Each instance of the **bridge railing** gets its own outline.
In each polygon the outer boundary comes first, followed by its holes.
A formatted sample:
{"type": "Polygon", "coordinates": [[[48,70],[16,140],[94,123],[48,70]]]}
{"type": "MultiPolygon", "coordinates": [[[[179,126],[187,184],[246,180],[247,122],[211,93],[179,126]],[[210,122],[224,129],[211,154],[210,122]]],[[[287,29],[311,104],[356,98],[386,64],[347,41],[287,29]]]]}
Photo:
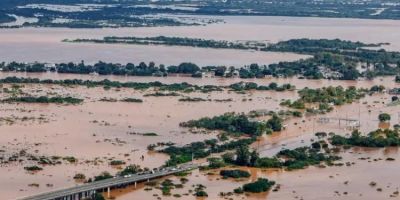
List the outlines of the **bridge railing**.
{"type": "Polygon", "coordinates": [[[190,164],[188,165],[183,165],[176,167],[168,167],[161,171],[156,171],[152,173],[137,175],[134,174],[130,177],[116,177],[99,181],[97,181],[85,184],[72,187],[65,187],[54,191],[46,192],[40,194],[18,198],[20,200],[45,199],[51,199],[58,198],[70,195],[72,195],[84,192],[97,190],[126,184],[130,184],[136,182],[144,181],[149,179],[153,179],[174,174],[177,173],[197,168],[200,165],[194,164],[190,164]]]}

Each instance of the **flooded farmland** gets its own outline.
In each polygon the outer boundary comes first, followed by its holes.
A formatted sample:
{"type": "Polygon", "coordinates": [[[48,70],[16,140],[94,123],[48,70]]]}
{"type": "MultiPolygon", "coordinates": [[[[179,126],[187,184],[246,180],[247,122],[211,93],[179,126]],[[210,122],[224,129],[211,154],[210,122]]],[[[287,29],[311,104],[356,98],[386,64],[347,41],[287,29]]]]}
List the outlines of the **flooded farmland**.
{"type": "MultiPolygon", "coordinates": [[[[251,178],[242,180],[222,179],[218,174],[218,170],[212,171],[213,175],[209,173],[195,171],[187,177],[191,181],[186,183],[184,188],[174,190],[174,193],[183,194],[181,199],[194,199],[190,196],[185,196],[194,184],[201,184],[206,185],[211,199],[252,199],[256,200],[263,199],[309,199],[313,200],[322,199],[344,199],[348,200],[361,199],[396,199],[396,195],[400,185],[397,179],[396,169],[398,166],[398,149],[378,150],[357,149],[343,153],[344,161],[355,162],[351,167],[345,166],[324,168],[312,167],[304,170],[284,172],[277,170],[263,170],[251,168],[239,168],[251,172],[251,178]],[[279,191],[260,194],[240,195],[234,195],[223,197],[219,195],[221,191],[228,192],[244,184],[255,180],[260,177],[265,177],[277,181],[281,186],[279,191]],[[397,158],[394,162],[388,161],[384,161],[388,158],[397,158]],[[370,182],[376,182],[378,186],[371,186],[370,182]],[[367,170],[375,173],[365,174],[367,170]],[[366,160],[361,160],[366,157],[371,157],[366,160]],[[383,191],[376,191],[379,187],[383,191]]],[[[148,199],[156,199],[153,194],[162,196],[160,192],[154,189],[149,191],[144,190],[145,185],[138,185],[137,188],[131,187],[114,191],[112,195],[118,199],[132,199],[149,196],[154,196],[148,199]]],[[[173,197],[163,197],[163,199],[176,199],[173,197]]],[[[179,181],[177,178],[171,177],[172,180],[179,181]]]]}
{"type": "Polygon", "coordinates": [[[306,56],[290,53],[256,52],[220,49],[208,49],[184,47],[151,46],[108,44],[77,44],[63,43],[62,39],[91,38],[101,38],[107,36],[169,36],[199,38],[231,41],[250,40],[266,41],[272,43],[284,40],[302,38],[318,39],[322,38],[333,39],[338,38],[346,40],[359,41],[369,43],[391,43],[384,48],[391,50],[400,50],[400,42],[396,33],[399,32],[400,22],[392,20],[331,19],[319,18],[271,17],[221,17],[227,22],[205,26],[171,27],[100,29],[81,29],[45,28],[0,29],[0,55],[2,55],[2,61],[10,62],[14,61],[27,62],[39,61],[44,62],[79,62],[83,60],[89,63],[100,61],[124,63],[131,62],[149,62],[153,61],[159,64],[174,65],[184,62],[192,62],[202,66],[211,65],[244,66],[252,63],[269,64],[284,61],[292,61],[297,60],[306,56]]]}
{"type": "MultiPolygon", "coordinates": [[[[0,193],[3,199],[14,199],[83,183],[74,180],[74,176],[81,173],[88,177],[93,177],[105,171],[115,174],[127,165],[134,164],[152,169],[161,166],[169,159],[168,155],[148,150],[149,145],[164,142],[172,142],[181,147],[189,143],[218,137],[219,131],[199,131],[179,126],[181,122],[220,115],[228,112],[245,113],[256,110],[278,111],[289,109],[281,104],[283,100],[299,98],[298,90],[305,88],[319,88],[333,86],[368,88],[379,84],[388,89],[400,87],[393,76],[379,77],[372,80],[345,81],[339,80],[313,80],[294,78],[269,78],[251,79],[229,78],[194,78],[182,76],[157,77],[81,75],[76,74],[1,72],[0,79],[13,76],[55,80],[76,79],[99,81],[105,79],[114,81],[146,83],[156,81],[167,84],[186,82],[195,85],[208,85],[227,86],[242,81],[266,85],[274,82],[280,85],[288,83],[297,87],[294,91],[253,90],[242,93],[227,90],[208,92],[178,92],[178,96],[150,96],[156,89],[139,90],[128,88],[110,88],[47,84],[1,84],[0,100],[13,97],[13,87],[18,95],[45,96],[68,96],[83,99],[83,103],[74,105],[26,103],[0,103],[0,157],[5,158],[18,154],[18,159],[0,163],[0,193]],[[53,157],[66,158],[55,165],[40,165],[44,169],[37,172],[29,172],[23,168],[38,163],[31,157],[53,157]],[[185,97],[206,99],[206,101],[192,102],[178,101],[185,97]],[[109,165],[112,160],[122,160],[125,164],[115,166],[109,165]],[[142,99],[141,103],[120,101],[127,98],[142,99]],[[145,135],[154,132],[156,136],[145,135]],[[70,162],[71,156],[77,161],[70,162]]],[[[228,40],[264,40],[272,42],[295,38],[336,38],[373,43],[389,42],[385,49],[400,51],[400,41],[397,34],[400,30],[400,22],[389,20],[373,20],[271,17],[222,17],[227,23],[188,27],[174,27],[95,29],[25,28],[17,29],[0,29],[0,49],[1,61],[78,62],[82,60],[91,63],[101,60],[121,63],[146,61],[173,65],[187,61],[203,65],[227,65],[240,66],[252,63],[268,64],[283,61],[294,61],[307,56],[289,53],[256,52],[240,50],[205,49],[185,47],[123,45],[77,44],[61,43],[65,38],[99,38],[112,35],[121,36],[154,36],[163,35],[228,40]]],[[[305,169],[289,171],[278,169],[259,169],[248,167],[240,167],[251,174],[249,178],[237,180],[220,178],[219,170],[195,171],[186,176],[188,180],[183,187],[172,191],[181,199],[196,199],[193,195],[194,185],[200,184],[205,186],[210,199],[398,199],[400,156],[396,147],[380,149],[368,148],[341,149],[342,165],[328,166],[311,166],[305,169]],[[223,196],[220,192],[229,192],[260,177],[276,181],[280,186],[279,190],[253,194],[231,194],[223,196]]],[[[389,105],[393,95],[383,92],[366,96],[351,103],[337,106],[330,113],[289,118],[284,121],[285,130],[260,137],[250,146],[262,156],[273,156],[284,148],[291,149],[309,145],[317,139],[315,132],[333,132],[339,135],[349,135],[353,129],[346,120],[353,119],[359,122],[359,130],[364,134],[382,127],[390,127],[400,123],[400,109],[395,105],[389,105]],[[377,116],[385,112],[393,116],[385,123],[380,123],[377,116]]],[[[176,195],[163,196],[161,190],[141,183],[136,187],[130,186],[112,191],[109,199],[125,200],[132,199],[178,199],[176,195]]],[[[180,177],[172,176],[167,178],[179,183],[180,177]]]]}
{"type": "MultiPolygon", "coordinates": [[[[182,145],[192,142],[216,137],[216,133],[190,133],[187,128],[178,127],[180,122],[207,116],[211,117],[228,112],[245,112],[263,109],[274,111],[285,109],[278,104],[284,99],[295,99],[299,96],[296,91],[277,92],[271,91],[254,91],[243,94],[226,91],[221,92],[180,94],[181,96],[200,97],[208,99],[219,99],[230,98],[234,100],[227,102],[180,102],[178,97],[144,97],[150,92],[126,88],[106,90],[100,87],[90,88],[79,86],[68,87],[59,85],[22,84],[21,92],[36,95],[54,94],[67,95],[84,99],[84,103],[77,105],[42,105],[25,103],[11,104],[0,104],[3,119],[9,117],[10,123],[4,123],[0,126],[1,138],[1,147],[5,154],[11,154],[23,150],[38,156],[72,156],[78,159],[77,163],[65,163],[54,166],[45,166],[43,171],[33,174],[24,171],[23,167],[29,164],[29,160],[18,163],[5,164],[1,167],[4,183],[1,188],[1,193],[9,199],[76,184],[72,178],[77,173],[83,173],[91,177],[103,171],[117,172],[116,168],[109,166],[109,161],[115,159],[125,160],[127,164],[136,164],[151,168],[161,166],[168,158],[165,154],[147,152],[147,146],[154,143],[172,141],[177,144],[182,145]],[[143,99],[143,103],[105,102],[100,99],[120,99],[128,97],[143,99]],[[156,137],[146,137],[136,133],[146,133],[148,132],[158,133],[156,137]],[[33,183],[39,183],[38,187],[28,186],[33,183]],[[35,120],[17,120],[25,118],[31,118],[35,120]],[[143,154],[145,160],[140,159],[143,154]],[[39,121],[39,117],[45,118],[39,121]]],[[[286,121],[287,127],[284,131],[260,138],[253,146],[263,156],[271,156],[284,148],[294,148],[309,144],[310,139],[316,139],[313,133],[321,131],[345,134],[350,133],[345,124],[339,125],[337,121],[326,123],[318,123],[318,116],[306,116],[302,118],[294,118],[286,121]]],[[[340,179],[357,179],[347,176],[349,170],[353,171],[360,167],[364,170],[373,170],[378,164],[364,161],[363,164],[347,167],[329,167],[324,169],[314,168],[292,172],[258,172],[282,184],[282,192],[267,194],[272,199],[284,199],[299,196],[309,197],[316,187],[320,187],[318,181],[331,180],[328,176],[341,174],[340,179]],[[296,180],[305,182],[307,187],[297,188],[296,180]],[[322,174],[317,176],[307,176],[308,173],[322,174]],[[298,194],[287,190],[298,190],[298,194]]],[[[375,94],[352,104],[338,107],[326,116],[334,118],[356,118],[361,120],[361,131],[365,132],[378,129],[377,115],[382,112],[390,113],[393,117],[391,124],[399,123],[398,110],[386,105],[390,102],[390,94],[375,94]]],[[[313,81],[301,79],[256,79],[257,83],[266,85],[272,81],[289,82],[299,89],[303,87],[317,88],[332,85],[355,86],[368,88],[376,84],[387,85],[388,88],[399,86],[393,83],[393,77],[368,81],[331,81],[325,80],[313,81]]],[[[220,80],[211,78],[198,79],[179,77],[144,79],[137,77],[119,78],[127,80],[186,82],[201,84],[210,83],[224,85],[240,81],[233,79],[220,80]]],[[[195,172],[189,179],[194,182],[206,185],[213,190],[228,191],[234,189],[235,184],[229,185],[229,188],[212,186],[215,181],[210,181],[210,176],[195,172]]],[[[332,181],[332,186],[327,185],[325,190],[333,190],[325,194],[333,195],[336,187],[352,191],[346,198],[354,199],[359,188],[339,187],[337,181],[332,181]]],[[[117,199],[129,199],[144,193],[153,193],[142,190],[122,195],[117,195],[117,199]]],[[[371,180],[379,179],[377,177],[396,172],[389,168],[377,173],[371,173],[371,180]]],[[[373,151],[361,153],[355,157],[386,156],[373,151]]],[[[48,74],[46,78],[63,79],[71,76],[54,75],[48,74]]],[[[12,74],[33,77],[38,76],[33,74],[12,74]]],[[[2,88],[10,88],[10,84],[3,84],[2,88]]],[[[399,186],[393,181],[392,190],[399,186]]],[[[354,159],[351,154],[346,155],[349,160],[354,159]]],[[[218,191],[207,191],[216,196],[218,191]]],[[[375,196],[388,195],[386,191],[375,196]]],[[[3,98],[10,94],[2,93],[3,98]]],[[[364,174],[363,181],[369,176],[364,174]]],[[[6,77],[11,74],[1,74],[6,77]]],[[[83,78],[89,76],[77,76],[83,78]]]]}

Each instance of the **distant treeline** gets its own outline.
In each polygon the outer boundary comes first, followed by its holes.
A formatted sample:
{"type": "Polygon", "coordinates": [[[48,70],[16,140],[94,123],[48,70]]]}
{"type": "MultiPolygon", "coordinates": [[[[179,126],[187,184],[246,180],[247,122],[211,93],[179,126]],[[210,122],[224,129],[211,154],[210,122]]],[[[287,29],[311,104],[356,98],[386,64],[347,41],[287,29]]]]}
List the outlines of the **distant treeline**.
{"type": "MultiPolygon", "coordinates": [[[[264,42],[234,42],[209,40],[190,38],[183,38],[159,36],[160,37],[147,37],[143,38],[137,37],[107,37],[102,40],[80,39],[72,40],[72,42],[118,43],[136,44],[149,45],[165,45],[188,46],[210,48],[217,48],[240,49],[280,52],[287,52],[312,55],[311,58],[290,62],[281,62],[265,66],[261,66],[254,64],[239,68],[238,74],[242,78],[261,78],[267,75],[288,77],[298,75],[313,79],[327,78],[349,80],[354,80],[360,77],[365,77],[370,79],[377,76],[388,75],[396,75],[400,73],[400,52],[389,52],[382,49],[379,50],[367,49],[373,47],[380,47],[386,43],[371,44],[335,39],[331,40],[325,39],[295,39],[279,42],[275,44],[268,44],[266,47],[264,42]],[[356,69],[360,64],[364,70],[356,69]]],[[[222,66],[212,66],[210,67],[203,67],[203,70],[214,71],[216,76],[232,76],[235,69],[222,66]]],[[[184,70],[188,73],[192,73],[195,77],[200,75],[195,75],[201,68],[192,66],[191,70],[184,70]]],[[[167,72],[180,73],[179,67],[168,68],[167,72]]],[[[163,73],[157,72],[157,76],[163,73]]]]}
{"type": "Polygon", "coordinates": [[[327,39],[293,39],[286,41],[279,42],[275,44],[266,44],[266,42],[260,41],[234,41],[236,42],[221,40],[216,40],[196,38],[180,37],[169,37],[165,36],[147,37],[135,37],[107,36],[102,39],[72,39],[74,40],[64,39],[63,42],[80,42],[97,43],[116,44],[114,43],[127,44],[152,45],[184,46],[208,48],[216,48],[239,49],[246,49],[268,51],[278,51],[304,53],[314,53],[319,52],[322,50],[354,50],[365,47],[379,47],[387,43],[371,44],[335,39],[331,40],[327,39]]]}
{"type": "Polygon", "coordinates": [[[0,70],[8,72],[8,71],[27,72],[42,72],[51,71],[61,73],[85,74],[96,73],[103,75],[121,75],[144,76],[167,76],[168,73],[194,74],[200,71],[200,67],[192,63],[182,63],[176,67],[175,65],[166,67],[166,66],[162,64],[157,67],[153,61],[148,64],[142,62],[137,65],[130,63],[124,65],[116,63],[111,63],[99,62],[93,65],[86,64],[82,61],[81,63],[60,63],[52,65],[48,65],[44,63],[19,63],[15,62],[7,63],[0,63],[0,70]]]}
{"type": "Polygon", "coordinates": [[[187,83],[186,82],[180,83],[165,84],[157,81],[153,82],[127,82],[111,81],[106,79],[101,81],[97,81],[74,79],[56,80],[46,79],[42,80],[37,78],[8,77],[3,79],[0,79],[0,83],[11,84],[45,84],[68,85],[77,85],[91,87],[118,88],[130,88],[140,90],[144,90],[148,89],[153,88],[163,91],[170,91],[174,92],[178,91],[187,93],[196,91],[205,93],[209,92],[218,91],[222,91],[225,89],[234,91],[238,92],[242,91],[255,90],[271,90],[280,91],[293,90],[295,86],[288,84],[278,85],[277,83],[273,82],[265,86],[250,82],[241,82],[232,84],[228,86],[224,86],[208,85],[200,86],[187,83]]]}
{"type": "Polygon", "coordinates": [[[186,46],[206,48],[216,48],[239,49],[257,49],[266,47],[266,43],[264,42],[247,41],[243,42],[233,42],[221,40],[210,40],[197,38],[177,37],[158,36],[156,37],[124,37],[108,36],[101,39],[78,39],[70,40],[66,39],[62,42],[74,42],[78,43],[81,42],[98,43],[113,44],[117,43],[122,44],[127,44],[150,45],[156,45],[179,46],[186,46]]]}

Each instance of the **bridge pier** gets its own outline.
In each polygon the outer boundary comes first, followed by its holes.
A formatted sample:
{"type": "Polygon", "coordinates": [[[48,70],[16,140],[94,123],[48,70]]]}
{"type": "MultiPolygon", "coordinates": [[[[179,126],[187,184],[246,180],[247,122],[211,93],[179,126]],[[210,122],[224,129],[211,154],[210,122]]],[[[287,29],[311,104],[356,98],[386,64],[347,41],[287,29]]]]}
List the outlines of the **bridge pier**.
{"type": "Polygon", "coordinates": [[[194,166],[188,166],[184,164],[182,168],[174,169],[166,168],[166,170],[160,171],[153,174],[139,174],[134,177],[129,178],[125,177],[117,177],[113,179],[108,179],[93,183],[88,183],[84,185],[76,186],[70,188],[62,189],[54,191],[23,198],[20,200],[41,200],[45,199],[58,200],[82,200],[83,198],[87,198],[94,197],[97,192],[102,192],[106,198],[111,198],[111,189],[125,186],[134,184],[136,189],[138,182],[142,182],[146,181],[148,182],[152,179],[159,178],[173,174],[183,171],[190,170],[197,168],[197,165],[191,164],[194,166]]]}
{"type": "Polygon", "coordinates": [[[91,197],[94,198],[96,194],[96,190],[93,190],[91,194],[91,197]]]}
{"type": "MultiPolygon", "coordinates": [[[[66,196],[55,199],[56,200],[79,200],[89,198],[91,198],[95,196],[96,192],[95,190],[89,190],[91,191],[86,191],[75,194],[73,194],[66,196]]],[[[108,188],[108,192],[110,192],[110,188],[108,188]]]]}

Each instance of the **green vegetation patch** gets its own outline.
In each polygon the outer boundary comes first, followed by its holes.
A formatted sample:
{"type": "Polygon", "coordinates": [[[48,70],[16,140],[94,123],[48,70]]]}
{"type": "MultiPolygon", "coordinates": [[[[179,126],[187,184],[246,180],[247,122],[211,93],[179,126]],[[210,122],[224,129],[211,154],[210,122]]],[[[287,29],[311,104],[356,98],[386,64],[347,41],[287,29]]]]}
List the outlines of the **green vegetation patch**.
{"type": "Polygon", "coordinates": [[[126,102],[137,103],[141,103],[144,101],[142,99],[132,98],[125,98],[120,101],[126,102]]]}
{"type": "Polygon", "coordinates": [[[259,136],[263,134],[272,132],[268,130],[277,131],[281,131],[283,127],[282,123],[282,119],[277,116],[278,115],[273,115],[267,122],[257,121],[252,120],[247,116],[243,114],[227,113],[217,116],[211,118],[207,117],[196,120],[189,120],[191,121],[181,123],[180,126],[185,127],[191,127],[204,128],[210,130],[219,130],[226,131],[232,133],[240,133],[245,134],[251,136],[259,136]]]}
{"type": "Polygon", "coordinates": [[[215,139],[206,140],[202,142],[194,142],[187,145],[181,147],[175,146],[169,146],[159,151],[170,155],[170,159],[165,164],[169,166],[185,163],[192,161],[192,155],[194,159],[200,158],[204,158],[210,155],[211,152],[216,153],[220,153],[229,150],[233,150],[238,146],[245,145],[249,145],[255,141],[255,138],[248,138],[236,140],[220,143],[215,139]]]}
{"type": "Polygon", "coordinates": [[[156,133],[150,132],[148,133],[144,133],[141,135],[146,136],[158,136],[158,134],[156,133]]]}
{"type": "Polygon", "coordinates": [[[266,192],[276,183],[273,181],[269,181],[268,179],[262,178],[258,178],[258,180],[254,182],[243,185],[243,191],[253,193],[257,193],[266,192]]]}
{"type": "Polygon", "coordinates": [[[222,170],[220,171],[220,175],[225,178],[247,178],[251,176],[249,172],[247,171],[235,169],[236,170],[222,170]]]}
{"type": "Polygon", "coordinates": [[[43,170],[43,168],[35,165],[34,166],[30,166],[24,167],[25,170],[30,171],[38,171],[43,170]]]}
{"type": "Polygon", "coordinates": [[[344,146],[348,146],[371,147],[383,147],[396,146],[400,146],[400,144],[399,129],[387,129],[383,130],[379,129],[369,133],[368,135],[364,136],[358,131],[353,131],[350,137],[346,137],[338,135],[335,135],[330,138],[332,145],[344,146]]]}
{"type": "Polygon", "coordinates": [[[79,104],[83,102],[83,99],[76,98],[72,97],[48,97],[44,96],[36,97],[27,96],[25,97],[13,97],[5,99],[2,100],[2,102],[10,103],[14,102],[23,103],[46,103],[65,104],[79,104]]]}

